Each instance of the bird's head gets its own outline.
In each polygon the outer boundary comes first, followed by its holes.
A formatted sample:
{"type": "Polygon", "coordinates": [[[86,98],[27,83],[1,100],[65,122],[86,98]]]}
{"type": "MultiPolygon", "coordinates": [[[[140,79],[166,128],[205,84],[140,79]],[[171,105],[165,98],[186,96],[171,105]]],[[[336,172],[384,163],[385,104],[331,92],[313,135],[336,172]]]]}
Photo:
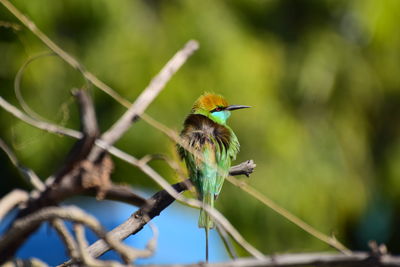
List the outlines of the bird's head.
{"type": "Polygon", "coordinates": [[[205,93],[198,98],[195,102],[192,109],[192,113],[197,114],[201,114],[211,119],[216,122],[221,124],[225,124],[230,115],[230,111],[240,109],[246,108],[250,108],[250,106],[238,105],[229,105],[225,98],[220,95],[215,94],[211,93],[205,93]]]}

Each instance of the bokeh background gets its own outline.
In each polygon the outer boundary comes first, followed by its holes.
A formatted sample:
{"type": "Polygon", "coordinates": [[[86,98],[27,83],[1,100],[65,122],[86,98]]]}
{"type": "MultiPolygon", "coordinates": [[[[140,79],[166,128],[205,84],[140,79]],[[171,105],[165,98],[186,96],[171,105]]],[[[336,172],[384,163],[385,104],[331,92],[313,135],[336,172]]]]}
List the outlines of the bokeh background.
{"type": "MultiPolygon", "coordinates": [[[[400,34],[398,30],[400,0],[304,0],[300,1],[278,0],[187,1],[183,0],[123,0],[117,1],[95,0],[30,1],[17,0],[11,1],[58,44],[74,56],[88,69],[132,102],[173,54],[190,39],[199,40],[200,48],[173,78],[146,112],[171,128],[178,131],[194,100],[205,91],[213,91],[224,95],[233,104],[252,105],[252,109],[235,112],[229,121],[242,145],[237,162],[253,158],[257,164],[256,172],[246,181],[270,198],[316,228],[327,234],[333,234],[352,250],[366,250],[368,239],[385,243],[392,253],[400,253],[400,34]]],[[[264,253],[303,252],[333,250],[325,244],[306,233],[231,184],[226,183],[216,206],[249,241],[264,253]]],[[[70,94],[71,89],[86,84],[82,76],[56,56],[38,59],[27,67],[21,83],[22,94],[31,108],[49,121],[77,129],[79,125],[76,106],[70,94]]],[[[4,111],[0,111],[0,135],[14,150],[21,161],[33,169],[42,177],[46,177],[56,170],[74,140],[40,131],[19,121],[4,111]]],[[[7,100],[18,106],[13,88],[14,77],[26,59],[49,50],[1,5],[0,13],[0,40],[0,94],[7,100]],[[7,28],[9,22],[16,23],[7,28]]],[[[116,145],[137,157],[160,152],[176,159],[173,143],[161,133],[140,120],[116,145]]],[[[201,242],[187,237],[198,235],[196,213],[177,204],[172,207],[182,217],[166,212],[161,216],[169,216],[167,232],[183,224],[188,230],[176,231],[162,251],[184,242],[183,250],[198,251],[187,244],[201,242]]],[[[157,185],[135,168],[115,158],[114,181],[128,184],[147,195],[160,189],[157,185]]],[[[91,88],[101,129],[106,130],[126,110],[99,90],[91,88]]],[[[28,188],[4,154],[0,152],[0,192],[2,196],[15,187],[28,188]]],[[[152,166],[171,182],[177,181],[175,174],[164,162],[153,162],[152,166]]],[[[179,256],[166,256],[163,261],[180,262],[179,256]]],[[[227,258],[222,249],[217,249],[221,256],[227,258]]],[[[95,208],[104,204],[97,202],[95,208]]]]}

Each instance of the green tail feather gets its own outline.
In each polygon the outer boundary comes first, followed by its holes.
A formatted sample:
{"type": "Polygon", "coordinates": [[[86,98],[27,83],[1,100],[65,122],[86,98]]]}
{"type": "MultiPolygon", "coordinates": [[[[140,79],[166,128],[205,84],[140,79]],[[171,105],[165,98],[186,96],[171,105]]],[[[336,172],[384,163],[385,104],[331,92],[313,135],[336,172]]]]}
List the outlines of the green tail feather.
{"type": "MultiPolygon", "coordinates": [[[[211,217],[205,210],[201,209],[199,218],[198,225],[201,228],[206,228],[210,229],[215,227],[214,223],[211,217]]],[[[203,204],[206,204],[210,206],[210,207],[214,207],[214,195],[212,194],[205,194],[203,197],[203,204]]]]}
{"type": "Polygon", "coordinates": [[[207,228],[205,228],[205,236],[206,240],[205,253],[206,263],[208,263],[209,255],[209,229],[207,228]]]}
{"type": "MultiPolygon", "coordinates": [[[[205,232],[206,242],[205,251],[206,263],[208,263],[209,253],[208,239],[209,229],[214,228],[215,225],[210,215],[203,209],[201,209],[198,224],[200,228],[205,228],[205,232]]],[[[205,194],[203,197],[203,205],[208,205],[213,208],[214,204],[214,194],[205,194]]]]}

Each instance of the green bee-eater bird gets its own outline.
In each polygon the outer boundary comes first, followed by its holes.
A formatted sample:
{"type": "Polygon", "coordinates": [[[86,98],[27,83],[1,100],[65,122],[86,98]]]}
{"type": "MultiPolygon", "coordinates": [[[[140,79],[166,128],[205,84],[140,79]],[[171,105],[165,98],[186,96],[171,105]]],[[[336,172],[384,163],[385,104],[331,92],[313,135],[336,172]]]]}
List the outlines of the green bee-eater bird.
{"type": "MultiPolygon", "coordinates": [[[[198,153],[201,157],[195,155],[183,147],[178,145],[179,154],[185,162],[188,169],[190,178],[194,185],[198,194],[198,197],[203,203],[213,207],[214,201],[218,196],[221,190],[224,180],[228,175],[232,160],[234,160],[239,150],[239,143],[237,138],[233,131],[226,123],[233,110],[245,108],[249,108],[249,106],[237,105],[229,105],[222,96],[210,93],[205,93],[196,100],[190,113],[187,117],[184,123],[184,127],[180,135],[184,144],[198,153]]],[[[208,233],[209,229],[214,227],[214,223],[207,212],[201,209],[198,224],[200,228],[205,228],[206,238],[206,261],[208,261],[208,233]]]]}

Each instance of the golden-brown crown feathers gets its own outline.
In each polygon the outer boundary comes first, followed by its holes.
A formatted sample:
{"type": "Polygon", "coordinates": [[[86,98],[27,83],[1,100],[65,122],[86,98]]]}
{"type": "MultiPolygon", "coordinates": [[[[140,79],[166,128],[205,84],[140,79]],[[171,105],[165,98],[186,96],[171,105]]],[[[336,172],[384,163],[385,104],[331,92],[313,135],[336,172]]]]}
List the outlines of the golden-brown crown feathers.
{"type": "Polygon", "coordinates": [[[220,95],[215,94],[213,93],[209,93],[207,92],[200,96],[195,102],[193,106],[192,111],[195,111],[200,109],[202,110],[211,111],[218,107],[220,107],[224,108],[228,106],[228,102],[225,99],[225,98],[220,95]]]}

